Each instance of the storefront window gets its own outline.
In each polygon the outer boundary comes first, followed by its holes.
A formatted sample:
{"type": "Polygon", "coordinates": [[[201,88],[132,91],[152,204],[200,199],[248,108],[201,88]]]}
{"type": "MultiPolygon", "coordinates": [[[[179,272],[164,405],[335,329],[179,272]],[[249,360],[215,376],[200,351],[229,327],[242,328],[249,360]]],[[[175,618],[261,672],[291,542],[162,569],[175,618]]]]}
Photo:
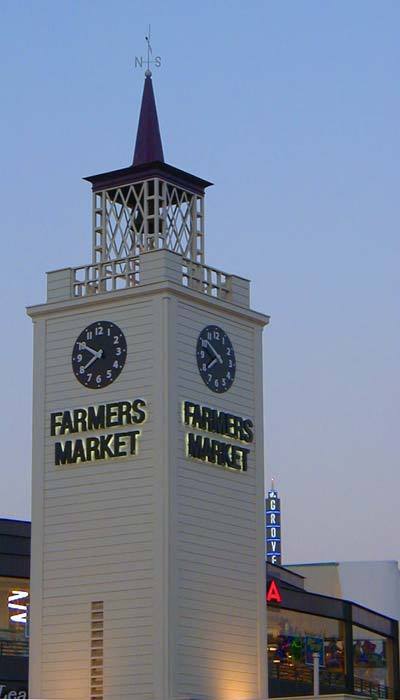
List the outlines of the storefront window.
{"type": "Polygon", "coordinates": [[[353,645],[354,679],[355,691],[381,698],[389,697],[390,694],[387,688],[393,688],[393,669],[392,665],[393,653],[391,641],[385,637],[366,629],[353,625],[353,645]]]}
{"type": "Polygon", "coordinates": [[[321,692],[331,692],[343,690],[345,685],[344,627],[341,621],[283,609],[274,609],[270,607],[268,611],[268,659],[271,696],[298,695],[312,694],[313,670],[313,653],[318,653],[320,661],[320,684],[321,692]]]}

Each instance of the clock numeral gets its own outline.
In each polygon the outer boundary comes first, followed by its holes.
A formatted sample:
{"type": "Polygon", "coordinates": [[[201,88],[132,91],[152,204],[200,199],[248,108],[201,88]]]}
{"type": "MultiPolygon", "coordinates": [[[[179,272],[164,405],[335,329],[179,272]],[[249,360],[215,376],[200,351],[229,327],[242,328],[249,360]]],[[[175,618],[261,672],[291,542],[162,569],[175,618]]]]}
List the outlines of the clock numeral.
{"type": "Polygon", "coordinates": [[[95,335],[98,336],[104,335],[103,334],[103,327],[101,326],[99,326],[95,328],[95,335]]]}
{"type": "Polygon", "coordinates": [[[207,365],[208,364],[204,363],[202,365],[202,370],[205,371],[207,370],[207,365]]]}
{"type": "Polygon", "coordinates": [[[113,344],[115,345],[119,344],[119,336],[115,335],[114,337],[114,341],[113,344]]]}
{"type": "Polygon", "coordinates": [[[96,378],[96,383],[99,383],[97,384],[101,383],[102,379],[101,375],[97,375],[96,378]]]}
{"type": "Polygon", "coordinates": [[[86,342],[82,341],[84,342],[80,342],[76,343],[78,344],[78,349],[81,350],[85,349],[86,347],[86,342]]]}
{"type": "Polygon", "coordinates": [[[229,347],[227,347],[226,352],[229,357],[231,354],[231,348],[229,347]]]}
{"type": "Polygon", "coordinates": [[[229,379],[231,378],[231,373],[228,371],[226,375],[226,378],[229,379]]]}
{"type": "Polygon", "coordinates": [[[78,362],[81,362],[83,358],[82,354],[78,354],[76,359],[77,359],[78,362]]]}
{"type": "Polygon", "coordinates": [[[201,339],[201,346],[205,348],[207,347],[208,341],[203,339],[201,339]]]}
{"type": "Polygon", "coordinates": [[[214,385],[217,389],[219,386],[219,380],[217,379],[215,379],[214,384],[214,385]]]}
{"type": "Polygon", "coordinates": [[[228,361],[229,365],[230,368],[234,367],[233,366],[232,360],[229,359],[228,361]]]}
{"type": "Polygon", "coordinates": [[[226,379],[224,378],[222,378],[222,386],[225,387],[226,385],[226,379]]]}
{"type": "Polygon", "coordinates": [[[212,374],[209,373],[208,376],[208,380],[206,381],[210,382],[212,378],[212,374]]]}
{"type": "Polygon", "coordinates": [[[92,340],[93,338],[93,333],[91,331],[87,331],[86,336],[87,340],[92,340]]]}
{"type": "Polygon", "coordinates": [[[79,368],[79,372],[80,374],[84,374],[85,371],[84,366],[80,366],[79,368]]]}
{"type": "Polygon", "coordinates": [[[112,379],[112,370],[110,369],[108,369],[106,374],[106,378],[108,379],[112,379]]]}
{"type": "Polygon", "coordinates": [[[222,344],[225,345],[226,337],[226,335],[224,335],[222,339],[222,344]]]}
{"type": "Polygon", "coordinates": [[[212,334],[211,332],[207,332],[207,338],[208,340],[212,340],[212,334]]]}
{"type": "Polygon", "coordinates": [[[220,335],[218,331],[214,331],[214,338],[215,340],[219,340],[220,339],[220,335]]]}
{"type": "Polygon", "coordinates": [[[119,365],[118,366],[118,362],[116,359],[113,364],[113,367],[116,369],[118,369],[119,365]]]}
{"type": "Polygon", "coordinates": [[[92,373],[87,373],[87,381],[90,382],[92,377],[92,373]]]}
{"type": "Polygon", "coordinates": [[[118,356],[122,354],[122,351],[120,347],[117,347],[116,350],[116,355],[118,356]]]}

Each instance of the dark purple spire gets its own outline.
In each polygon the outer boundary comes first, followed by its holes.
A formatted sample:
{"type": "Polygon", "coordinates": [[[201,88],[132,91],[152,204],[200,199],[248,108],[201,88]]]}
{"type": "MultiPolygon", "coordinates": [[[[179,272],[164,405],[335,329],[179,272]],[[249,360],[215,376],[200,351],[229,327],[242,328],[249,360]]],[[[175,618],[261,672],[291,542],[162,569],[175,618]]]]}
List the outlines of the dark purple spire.
{"type": "Polygon", "coordinates": [[[146,73],[139,120],[133,162],[133,166],[136,166],[157,161],[164,162],[164,158],[156,107],[150,71],[146,71],[146,73]]]}

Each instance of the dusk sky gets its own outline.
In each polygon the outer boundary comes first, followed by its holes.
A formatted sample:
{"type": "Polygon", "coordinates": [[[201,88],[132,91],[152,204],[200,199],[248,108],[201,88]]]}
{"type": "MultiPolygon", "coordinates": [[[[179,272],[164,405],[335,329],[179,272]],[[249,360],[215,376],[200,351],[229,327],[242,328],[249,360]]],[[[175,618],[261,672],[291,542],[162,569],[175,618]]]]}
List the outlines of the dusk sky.
{"type": "Polygon", "coordinates": [[[0,517],[30,518],[32,328],[24,307],[45,301],[45,271],[91,262],[91,191],[82,177],[131,164],[143,83],[143,70],[134,67],[136,56],[144,55],[146,26],[151,23],[153,52],[162,57],[161,69],[154,68],[153,80],[166,161],[216,183],[206,191],[206,263],[252,280],[252,307],[272,316],[264,335],[265,422],[267,484],[273,475],[282,500],[283,562],[400,558],[400,404],[399,243],[400,3],[396,0],[320,0],[164,2],[85,0],[0,0],[1,109],[0,114],[1,154],[0,186],[2,259],[0,280],[2,301],[0,517]]]}

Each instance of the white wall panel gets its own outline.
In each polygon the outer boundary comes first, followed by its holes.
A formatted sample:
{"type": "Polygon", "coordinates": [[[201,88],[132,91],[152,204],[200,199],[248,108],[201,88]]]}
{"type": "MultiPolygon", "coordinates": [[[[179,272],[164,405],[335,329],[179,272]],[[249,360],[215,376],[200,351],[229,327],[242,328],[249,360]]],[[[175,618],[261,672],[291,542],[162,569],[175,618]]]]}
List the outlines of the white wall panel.
{"type": "MultiPolygon", "coordinates": [[[[90,602],[104,599],[104,638],[105,650],[104,687],[106,696],[111,696],[111,686],[117,682],[120,692],[139,698],[142,692],[152,698],[153,678],[153,604],[152,585],[154,577],[153,552],[155,532],[154,505],[154,468],[152,430],[154,343],[153,301],[124,304],[83,313],[67,313],[47,320],[45,350],[44,453],[42,564],[42,613],[43,637],[40,687],[34,690],[36,696],[80,700],[87,700],[89,694],[90,644],[90,602]],[[54,444],[57,438],[50,436],[50,412],[137,398],[145,398],[149,420],[142,425],[132,427],[141,429],[138,456],[129,459],[60,466],[54,466],[54,444]],[[100,320],[110,320],[122,329],[127,340],[128,352],[124,370],[111,386],[96,391],[85,388],[76,380],[71,369],[71,355],[75,340],[86,325],[100,320]],[[121,676],[120,669],[125,662],[131,677],[121,676]],[[137,688],[137,695],[132,695],[132,685],[137,688]]],[[[114,432],[119,428],[83,434],[114,432]]],[[[38,478],[34,465],[34,480],[38,478]]]]}
{"type": "MultiPolygon", "coordinates": [[[[177,326],[178,428],[180,454],[177,464],[177,519],[178,633],[177,637],[178,697],[187,698],[192,692],[203,697],[227,700],[232,698],[251,699],[260,696],[259,652],[257,615],[258,611],[257,564],[259,558],[256,544],[260,523],[257,501],[262,494],[257,493],[257,470],[263,472],[262,453],[257,454],[258,436],[256,432],[253,443],[244,445],[250,448],[248,472],[237,472],[215,465],[185,457],[185,433],[206,433],[182,425],[181,405],[186,400],[256,421],[256,397],[262,378],[257,375],[254,362],[255,336],[253,324],[235,321],[230,314],[205,312],[191,304],[180,302],[178,306],[177,326]],[[236,376],[232,387],[223,394],[214,393],[204,383],[197,369],[196,347],[199,334],[206,325],[219,325],[227,333],[234,347],[236,359],[236,376]]],[[[238,444],[235,440],[214,434],[213,438],[238,444]]]]}

